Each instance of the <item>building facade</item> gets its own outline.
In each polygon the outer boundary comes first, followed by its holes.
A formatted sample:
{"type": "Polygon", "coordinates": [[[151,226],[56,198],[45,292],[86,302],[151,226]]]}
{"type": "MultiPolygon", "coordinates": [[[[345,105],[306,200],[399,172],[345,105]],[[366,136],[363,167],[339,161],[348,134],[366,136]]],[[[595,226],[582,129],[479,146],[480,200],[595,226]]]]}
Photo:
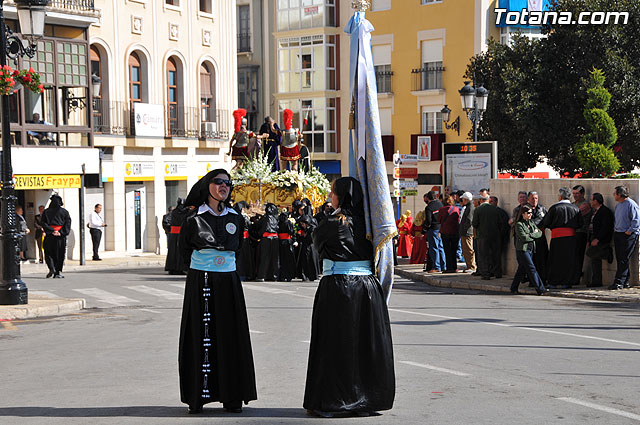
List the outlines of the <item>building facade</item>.
{"type": "MultiPolygon", "coordinates": [[[[166,237],[160,223],[169,205],[175,205],[178,197],[186,197],[188,188],[211,169],[229,166],[228,145],[232,123],[231,112],[237,105],[236,1],[138,0],[53,0],[47,12],[45,37],[38,42],[38,54],[32,61],[24,61],[21,68],[31,66],[41,74],[45,88],[44,95],[23,94],[24,90],[11,97],[15,111],[12,118],[13,162],[19,190],[21,181],[33,190],[19,191],[19,202],[25,205],[27,222],[31,230],[38,205],[45,205],[52,191],[59,191],[72,217],[72,233],[68,242],[68,258],[79,258],[79,239],[84,232],[87,255],[91,250],[90,235],[80,227],[80,217],[87,219],[96,203],[104,204],[103,214],[107,225],[103,234],[102,248],[117,255],[146,252],[166,253],[166,237]],[[41,181],[56,182],[45,186],[34,183],[41,181]],[[28,179],[34,175],[47,177],[43,179],[28,179]],[[85,202],[80,206],[80,189],[85,202]]],[[[9,19],[15,19],[15,9],[9,1],[5,9],[9,19]]],[[[30,236],[30,258],[36,255],[32,232],[30,236]]]]}

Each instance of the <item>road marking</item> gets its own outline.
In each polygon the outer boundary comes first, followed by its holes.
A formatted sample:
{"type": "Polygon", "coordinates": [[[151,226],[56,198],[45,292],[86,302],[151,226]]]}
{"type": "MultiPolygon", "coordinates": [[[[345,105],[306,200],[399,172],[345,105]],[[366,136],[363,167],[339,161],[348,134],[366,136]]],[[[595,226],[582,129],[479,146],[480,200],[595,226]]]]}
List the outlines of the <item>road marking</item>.
{"type": "Polygon", "coordinates": [[[510,325],[501,323],[496,323],[475,319],[468,319],[450,316],[436,315],[432,314],[395,309],[388,309],[389,311],[437,318],[442,319],[454,320],[466,322],[480,323],[488,325],[508,328],[519,329],[552,334],[600,341],[640,347],[640,343],[596,337],[552,330],[510,325]]]}
{"type": "Polygon", "coordinates": [[[267,287],[255,285],[245,284],[243,282],[243,288],[254,290],[260,292],[275,294],[294,294],[294,291],[292,291],[267,287]]]}
{"type": "Polygon", "coordinates": [[[624,417],[638,421],[640,421],[640,415],[635,414],[617,409],[592,403],[585,401],[568,397],[559,397],[558,399],[566,402],[575,404],[609,413],[624,417]]]}
{"type": "Polygon", "coordinates": [[[170,300],[183,299],[183,295],[172,292],[150,287],[145,285],[138,285],[136,286],[125,286],[125,288],[146,294],[156,296],[162,298],[168,299],[170,300]]]}
{"type": "Polygon", "coordinates": [[[78,292],[84,295],[90,296],[95,298],[101,302],[118,306],[123,306],[129,304],[133,304],[138,303],[141,301],[112,293],[96,288],[83,288],[81,289],[74,289],[74,291],[78,292]]]}
{"type": "Polygon", "coordinates": [[[0,321],[0,324],[4,330],[11,331],[17,331],[17,326],[10,321],[6,320],[2,320],[4,321],[0,321]]]}
{"type": "Polygon", "coordinates": [[[158,314],[162,314],[162,312],[157,311],[149,309],[143,308],[144,309],[140,309],[140,311],[150,312],[151,313],[158,314]]]}
{"type": "Polygon", "coordinates": [[[423,368],[441,372],[446,373],[452,374],[458,376],[470,376],[469,374],[449,369],[437,367],[432,365],[426,364],[422,364],[414,362],[408,361],[399,361],[399,363],[401,363],[409,365],[423,368]]]}
{"type": "Polygon", "coordinates": [[[29,290],[30,295],[31,294],[49,297],[50,298],[60,298],[60,297],[51,292],[42,290],[29,290]]]}
{"type": "Polygon", "coordinates": [[[303,340],[299,342],[310,344],[310,341],[308,340],[303,340]]]}
{"type": "Polygon", "coordinates": [[[250,333],[260,334],[264,334],[265,332],[253,330],[250,329],[250,333]]]}

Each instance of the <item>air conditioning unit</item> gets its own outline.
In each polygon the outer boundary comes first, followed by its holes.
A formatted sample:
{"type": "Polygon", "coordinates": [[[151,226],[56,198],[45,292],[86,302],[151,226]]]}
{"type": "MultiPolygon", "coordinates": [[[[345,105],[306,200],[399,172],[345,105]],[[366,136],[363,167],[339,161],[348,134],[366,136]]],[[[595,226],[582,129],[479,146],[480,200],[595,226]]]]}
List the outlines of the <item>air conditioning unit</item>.
{"type": "Polygon", "coordinates": [[[213,137],[213,135],[217,133],[217,123],[215,122],[202,122],[201,125],[201,134],[202,132],[205,137],[213,137]]]}

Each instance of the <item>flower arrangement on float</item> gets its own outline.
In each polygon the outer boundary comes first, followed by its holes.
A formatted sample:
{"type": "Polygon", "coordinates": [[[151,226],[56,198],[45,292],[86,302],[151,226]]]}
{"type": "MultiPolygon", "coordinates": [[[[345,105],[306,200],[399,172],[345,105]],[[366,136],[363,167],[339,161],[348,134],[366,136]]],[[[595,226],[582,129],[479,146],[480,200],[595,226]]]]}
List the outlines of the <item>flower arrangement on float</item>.
{"type": "Polygon", "coordinates": [[[255,154],[248,158],[237,168],[231,171],[231,178],[234,184],[233,197],[235,202],[245,201],[251,204],[261,204],[267,202],[271,202],[281,206],[289,205],[294,199],[309,198],[315,206],[319,206],[325,201],[330,190],[330,184],[325,175],[316,168],[312,166],[308,172],[285,170],[273,172],[267,157],[259,149],[255,154]]]}
{"type": "Polygon", "coordinates": [[[41,93],[44,91],[44,87],[40,80],[40,76],[32,67],[27,70],[13,70],[9,65],[5,65],[0,68],[0,95],[10,95],[16,93],[19,89],[21,85],[27,89],[35,93],[41,93]]]}

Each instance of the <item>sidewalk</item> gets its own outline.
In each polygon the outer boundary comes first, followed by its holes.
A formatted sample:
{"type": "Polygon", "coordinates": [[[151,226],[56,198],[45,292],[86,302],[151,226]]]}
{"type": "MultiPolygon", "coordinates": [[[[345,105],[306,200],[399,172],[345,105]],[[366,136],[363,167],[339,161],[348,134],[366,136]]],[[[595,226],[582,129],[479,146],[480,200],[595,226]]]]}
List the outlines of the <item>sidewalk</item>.
{"type": "MultiPolygon", "coordinates": [[[[65,298],[51,298],[36,294],[28,293],[28,305],[0,305],[0,323],[20,319],[30,319],[40,317],[48,317],[68,314],[83,310],[86,306],[85,299],[65,298]]],[[[65,260],[63,274],[68,272],[95,271],[123,268],[158,267],[165,265],[165,256],[150,254],[141,254],[124,257],[106,257],[101,261],[87,260],[85,265],[81,266],[78,260],[65,260]]],[[[21,264],[21,273],[23,277],[31,274],[39,274],[46,275],[48,270],[45,264],[26,262],[21,264]]]]}
{"type": "MultiPolygon", "coordinates": [[[[509,293],[512,277],[508,277],[486,281],[467,273],[443,274],[432,274],[424,272],[422,264],[400,264],[394,268],[396,274],[414,281],[427,283],[432,286],[448,288],[483,291],[488,292],[509,293]]],[[[621,302],[627,302],[640,303],[640,287],[633,287],[629,289],[617,290],[608,290],[604,287],[596,288],[587,288],[583,286],[569,289],[551,289],[547,296],[621,302]]],[[[535,288],[529,288],[526,284],[521,284],[518,291],[522,294],[536,295],[535,288]]]]}

